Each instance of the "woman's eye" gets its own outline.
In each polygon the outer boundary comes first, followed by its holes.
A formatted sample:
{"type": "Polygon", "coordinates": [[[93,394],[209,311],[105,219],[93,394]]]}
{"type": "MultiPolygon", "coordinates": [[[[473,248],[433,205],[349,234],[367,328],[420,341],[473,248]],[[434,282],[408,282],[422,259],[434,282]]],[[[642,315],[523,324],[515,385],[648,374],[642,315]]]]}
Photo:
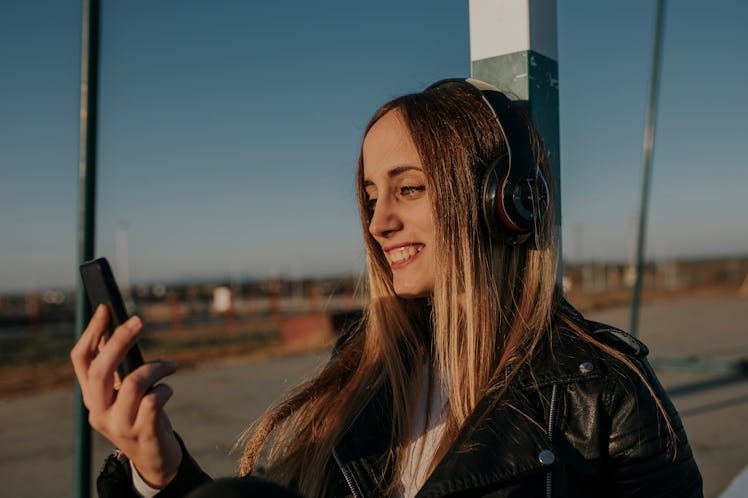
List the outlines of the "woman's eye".
{"type": "Polygon", "coordinates": [[[404,196],[408,196],[421,192],[425,191],[425,186],[421,185],[416,185],[418,186],[404,186],[400,188],[400,194],[404,196]]]}
{"type": "Polygon", "coordinates": [[[376,204],[377,199],[375,198],[370,198],[366,200],[365,205],[366,210],[370,218],[373,215],[376,204]]]}

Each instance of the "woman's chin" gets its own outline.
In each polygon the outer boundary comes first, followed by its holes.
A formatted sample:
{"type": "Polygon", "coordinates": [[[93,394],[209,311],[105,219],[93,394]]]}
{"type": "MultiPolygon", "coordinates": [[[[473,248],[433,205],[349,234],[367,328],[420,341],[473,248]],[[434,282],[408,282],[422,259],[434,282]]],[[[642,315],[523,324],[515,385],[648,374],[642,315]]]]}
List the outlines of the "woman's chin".
{"type": "Polygon", "coordinates": [[[433,287],[423,286],[401,286],[395,285],[395,292],[398,297],[404,299],[415,299],[429,297],[433,294],[433,287]]]}

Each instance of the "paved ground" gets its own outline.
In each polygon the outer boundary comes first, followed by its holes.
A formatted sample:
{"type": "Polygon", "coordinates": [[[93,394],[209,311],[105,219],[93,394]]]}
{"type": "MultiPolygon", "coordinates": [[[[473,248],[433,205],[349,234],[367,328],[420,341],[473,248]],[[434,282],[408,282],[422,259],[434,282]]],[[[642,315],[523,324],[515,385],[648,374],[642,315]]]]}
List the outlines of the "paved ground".
{"type": "MultiPolygon", "coordinates": [[[[239,362],[179,373],[170,381],[177,394],[168,405],[174,426],[183,435],[191,450],[207,471],[214,475],[230,475],[233,471],[237,456],[227,455],[233,442],[244,427],[285,390],[312,373],[326,360],[327,354],[291,357],[260,362],[239,362]]],[[[11,400],[0,400],[0,497],[58,497],[71,495],[72,441],[72,394],[66,390],[11,400]]],[[[659,368],[659,375],[681,413],[697,460],[705,479],[705,496],[717,497],[748,464],[748,432],[744,428],[748,415],[748,379],[713,371],[683,371],[659,368]]],[[[736,298],[691,298],[649,305],[642,310],[640,336],[650,347],[653,359],[698,356],[713,360],[748,358],[748,300],[736,298]]],[[[628,328],[628,311],[621,309],[590,314],[590,318],[628,328]]],[[[109,444],[96,436],[93,460],[96,472],[110,448],[109,444]]]]}

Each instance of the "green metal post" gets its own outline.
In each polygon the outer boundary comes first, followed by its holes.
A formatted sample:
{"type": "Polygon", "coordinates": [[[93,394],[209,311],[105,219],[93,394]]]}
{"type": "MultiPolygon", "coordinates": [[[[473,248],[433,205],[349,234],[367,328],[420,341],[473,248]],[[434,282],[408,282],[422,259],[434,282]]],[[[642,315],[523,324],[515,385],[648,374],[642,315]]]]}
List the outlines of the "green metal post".
{"type": "Polygon", "coordinates": [[[658,99],[665,12],[665,0],[658,0],[657,5],[654,45],[649,92],[649,98],[643,148],[643,173],[637,244],[637,249],[635,265],[635,280],[632,293],[630,332],[635,338],[638,334],[639,316],[643,278],[644,257],[649,196],[652,170],[652,165],[654,146],[654,134],[658,99]]]}
{"type": "Polygon", "coordinates": [[[555,200],[558,217],[559,259],[557,280],[561,283],[562,271],[560,244],[561,202],[559,115],[556,0],[470,0],[471,73],[473,77],[491,83],[526,108],[548,151],[552,170],[550,182],[556,195],[555,200]]]}
{"type": "MultiPolygon", "coordinates": [[[[94,257],[95,230],[96,148],[98,74],[100,7],[98,0],[83,0],[82,19],[80,110],[79,179],[77,255],[79,263],[94,257]]],[[[91,496],[91,431],[88,422],[88,413],[83,403],[80,388],[76,381],[74,396],[74,447],[73,496],[79,498],[87,498],[91,496]]],[[[78,277],[77,290],[75,332],[77,340],[80,336],[91,315],[81,282],[78,277]]]]}

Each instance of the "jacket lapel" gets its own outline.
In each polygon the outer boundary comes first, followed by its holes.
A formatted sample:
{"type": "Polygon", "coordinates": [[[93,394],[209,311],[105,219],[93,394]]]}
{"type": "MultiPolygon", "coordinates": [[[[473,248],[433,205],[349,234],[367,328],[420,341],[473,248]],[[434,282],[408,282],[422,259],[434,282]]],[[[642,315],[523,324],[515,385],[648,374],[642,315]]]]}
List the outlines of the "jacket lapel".
{"type": "MultiPolygon", "coordinates": [[[[494,396],[487,396],[478,406],[467,422],[456,443],[436,468],[418,494],[416,498],[431,498],[449,495],[472,489],[491,489],[504,487],[530,476],[545,474],[559,465],[558,457],[554,463],[541,463],[540,453],[547,450],[555,451],[548,434],[548,422],[550,410],[550,392],[553,385],[561,386],[600,378],[603,369],[598,356],[589,354],[590,346],[577,337],[557,327],[550,335],[550,344],[538,350],[531,365],[523,365],[507,393],[497,402],[494,396]],[[590,365],[591,369],[579,367],[583,363],[590,365]]],[[[538,485],[544,485],[544,479],[537,479],[538,485]]]]}
{"type": "Polygon", "coordinates": [[[489,400],[484,400],[467,423],[457,442],[439,464],[416,496],[422,498],[444,496],[472,489],[499,487],[527,476],[547,472],[550,468],[540,463],[538,456],[542,451],[551,449],[546,430],[539,422],[543,420],[542,414],[538,414],[536,406],[527,398],[526,393],[516,392],[507,396],[496,405],[489,400]]]}

